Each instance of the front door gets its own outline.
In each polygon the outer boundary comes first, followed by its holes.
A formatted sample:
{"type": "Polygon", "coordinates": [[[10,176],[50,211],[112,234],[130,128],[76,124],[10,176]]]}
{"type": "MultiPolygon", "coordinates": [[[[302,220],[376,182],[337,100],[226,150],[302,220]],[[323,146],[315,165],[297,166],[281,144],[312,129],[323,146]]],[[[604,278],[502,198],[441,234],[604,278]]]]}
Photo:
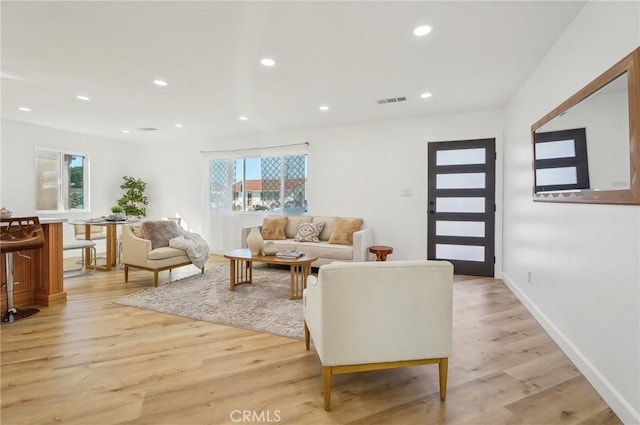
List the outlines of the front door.
{"type": "Polygon", "coordinates": [[[494,276],[495,250],[495,139],[472,140],[428,143],[428,259],[448,260],[453,263],[455,273],[479,276],[494,276]]]}

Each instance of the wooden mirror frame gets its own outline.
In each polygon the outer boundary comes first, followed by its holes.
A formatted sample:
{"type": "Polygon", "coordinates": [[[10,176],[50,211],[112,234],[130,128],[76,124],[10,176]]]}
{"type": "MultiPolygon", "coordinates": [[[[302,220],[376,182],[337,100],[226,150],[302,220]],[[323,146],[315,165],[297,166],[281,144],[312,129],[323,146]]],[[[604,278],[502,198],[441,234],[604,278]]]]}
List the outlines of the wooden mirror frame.
{"type": "Polygon", "coordinates": [[[532,161],[534,178],[533,191],[533,200],[549,202],[619,204],[640,205],[640,51],[639,47],[545,116],[531,126],[531,136],[533,151],[532,161]],[[581,102],[588,97],[626,72],[627,73],[628,83],[628,101],[629,119],[630,185],[629,189],[617,190],[551,191],[547,192],[536,192],[536,186],[535,131],[581,102]]]}

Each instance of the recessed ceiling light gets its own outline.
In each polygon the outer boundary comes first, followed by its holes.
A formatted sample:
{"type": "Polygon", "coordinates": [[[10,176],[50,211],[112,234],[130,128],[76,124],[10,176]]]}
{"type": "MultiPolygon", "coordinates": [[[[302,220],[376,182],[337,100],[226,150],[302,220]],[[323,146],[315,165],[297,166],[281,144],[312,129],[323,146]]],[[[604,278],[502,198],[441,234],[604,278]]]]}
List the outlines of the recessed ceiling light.
{"type": "Polygon", "coordinates": [[[248,117],[244,116],[239,116],[238,119],[244,121],[248,120],[248,117]]]}
{"type": "Polygon", "coordinates": [[[264,58],[260,60],[260,62],[263,66],[270,67],[274,66],[276,63],[274,59],[270,58],[264,58]]]}
{"type": "Polygon", "coordinates": [[[20,106],[22,107],[18,107],[19,110],[25,112],[31,112],[31,109],[28,107],[20,106]]]}
{"type": "Polygon", "coordinates": [[[429,98],[433,95],[432,94],[428,92],[425,92],[419,95],[421,96],[419,97],[424,98],[429,98]]]}
{"type": "Polygon", "coordinates": [[[168,86],[168,82],[164,80],[158,79],[157,79],[152,82],[155,84],[155,85],[163,87],[168,86]]]}
{"type": "Polygon", "coordinates": [[[79,95],[75,97],[79,100],[85,101],[89,101],[91,99],[88,97],[83,95],[79,95]]]}
{"type": "Polygon", "coordinates": [[[126,129],[124,129],[123,128],[122,133],[130,133],[130,130],[126,129]]]}
{"type": "Polygon", "coordinates": [[[179,123],[176,123],[174,126],[177,128],[183,128],[183,124],[179,123]]]}
{"type": "Polygon", "coordinates": [[[325,105],[323,105],[319,107],[319,110],[322,111],[328,111],[329,109],[329,107],[325,105]]]}
{"type": "Polygon", "coordinates": [[[419,26],[414,29],[413,34],[417,36],[424,36],[430,33],[432,29],[430,26],[426,25],[421,25],[423,26],[419,26]]]}

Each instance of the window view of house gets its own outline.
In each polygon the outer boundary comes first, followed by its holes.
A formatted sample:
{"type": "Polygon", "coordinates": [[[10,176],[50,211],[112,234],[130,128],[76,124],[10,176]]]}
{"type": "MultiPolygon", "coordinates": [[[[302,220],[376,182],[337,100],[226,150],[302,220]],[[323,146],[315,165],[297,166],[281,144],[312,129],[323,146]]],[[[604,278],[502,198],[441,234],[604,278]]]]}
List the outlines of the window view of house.
{"type": "Polygon", "coordinates": [[[264,158],[258,157],[239,158],[230,160],[211,160],[210,165],[210,205],[212,209],[231,209],[235,211],[282,211],[288,214],[302,213],[307,211],[306,185],[307,177],[307,155],[297,155],[295,156],[269,157],[264,158]]]}

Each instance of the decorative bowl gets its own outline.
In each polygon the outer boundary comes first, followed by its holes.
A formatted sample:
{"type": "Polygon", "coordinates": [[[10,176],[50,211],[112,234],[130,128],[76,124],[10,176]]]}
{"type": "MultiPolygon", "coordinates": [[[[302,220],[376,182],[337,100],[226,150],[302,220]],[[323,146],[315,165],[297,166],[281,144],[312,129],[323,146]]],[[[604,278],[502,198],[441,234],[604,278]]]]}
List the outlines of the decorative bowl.
{"type": "Polygon", "coordinates": [[[269,256],[274,255],[277,253],[278,249],[276,245],[272,242],[270,241],[265,243],[262,249],[263,255],[265,256],[269,256]]]}
{"type": "Polygon", "coordinates": [[[9,218],[11,217],[13,213],[10,211],[6,211],[1,213],[0,214],[0,218],[9,218]]]}

